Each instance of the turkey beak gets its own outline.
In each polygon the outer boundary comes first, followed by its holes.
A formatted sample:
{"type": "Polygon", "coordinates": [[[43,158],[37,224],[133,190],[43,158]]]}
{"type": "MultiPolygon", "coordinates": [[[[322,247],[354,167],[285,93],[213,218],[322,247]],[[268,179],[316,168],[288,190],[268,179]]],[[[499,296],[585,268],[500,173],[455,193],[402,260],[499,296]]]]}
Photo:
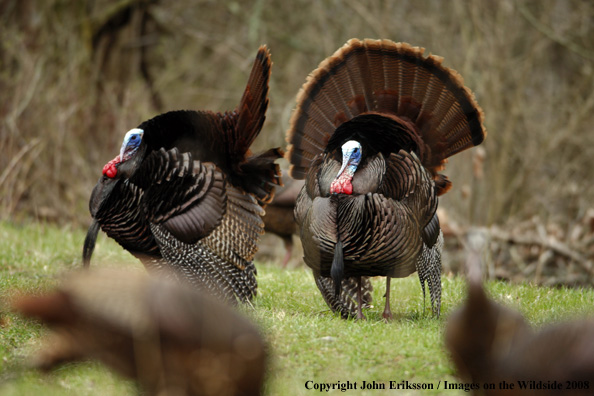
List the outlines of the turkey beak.
{"type": "Polygon", "coordinates": [[[127,147],[122,147],[120,151],[120,158],[122,162],[123,162],[129,159],[134,153],[137,149],[137,147],[125,146],[127,147]]]}

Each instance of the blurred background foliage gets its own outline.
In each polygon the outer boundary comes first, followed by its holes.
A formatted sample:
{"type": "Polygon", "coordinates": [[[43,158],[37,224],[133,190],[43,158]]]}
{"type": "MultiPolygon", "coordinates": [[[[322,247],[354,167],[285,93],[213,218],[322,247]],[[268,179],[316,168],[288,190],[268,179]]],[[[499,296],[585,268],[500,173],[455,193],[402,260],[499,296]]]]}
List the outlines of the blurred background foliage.
{"type": "Polygon", "coordinates": [[[503,225],[537,217],[542,223],[554,222],[564,228],[584,222],[594,205],[594,70],[594,2],[586,0],[410,0],[297,0],[290,2],[275,0],[228,1],[184,0],[0,0],[0,218],[18,221],[29,218],[86,226],[90,221],[87,200],[104,164],[117,155],[124,133],[152,116],[173,109],[207,109],[218,111],[232,110],[240,99],[258,45],[267,43],[273,56],[269,114],[256,149],[285,145],[284,137],[296,94],[310,71],[351,38],[386,38],[425,47],[427,52],[445,57],[445,65],[460,72],[486,114],[487,139],[482,147],[453,157],[445,172],[454,183],[454,188],[440,200],[450,222],[469,225],[503,225]]]}

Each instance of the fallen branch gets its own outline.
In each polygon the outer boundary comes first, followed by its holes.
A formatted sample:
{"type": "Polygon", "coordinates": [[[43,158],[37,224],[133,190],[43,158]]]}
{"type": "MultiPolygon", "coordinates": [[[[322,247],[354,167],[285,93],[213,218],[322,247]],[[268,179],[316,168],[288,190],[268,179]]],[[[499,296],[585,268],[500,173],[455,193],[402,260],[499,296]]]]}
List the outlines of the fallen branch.
{"type": "MultiPolygon", "coordinates": [[[[547,234],[545,229],[541,224],[532,224],[533,229],[526,230],[523,226],[520,235],[518,229],[504,230],[497,227],[483,228],[466,228],[450,227],[448,235],[457,239],[465,247],[464,242],[469,235],[477,232],[484,233],[488,239],[499,244],[490,246],[491,252],[500,251],[508,251],[511,255],[520,254],[517,258],[524,262],[533,262],[535,280],[539,283],[544,267],[553,261],[554,256],[574,262],[583,270],[582,274],[587,274],[588,279],[594,278],[594,268],[592,256],[585,248],[591,240],[592,236],[586,236],[581,240],[577,240],[570,244],[562,242],[547,234]],[[535,246],[539,248],[538,260],[528,259],[519,251],[513,249],[513,245],[529,247],[535,246]]],[[[513,269],[507,263],[503,263],[504,268],[513,269]]],[[[530,255],[533,253],[525,253],[530,255]]]]}

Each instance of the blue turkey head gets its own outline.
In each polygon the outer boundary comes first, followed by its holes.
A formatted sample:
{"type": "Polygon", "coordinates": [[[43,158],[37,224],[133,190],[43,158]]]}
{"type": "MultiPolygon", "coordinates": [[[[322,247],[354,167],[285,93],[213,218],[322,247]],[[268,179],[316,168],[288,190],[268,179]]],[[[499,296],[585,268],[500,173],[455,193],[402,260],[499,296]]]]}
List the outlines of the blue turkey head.
{"type": "Polygon", "coordinates": [[[358,141],[354,140],[349,140],[342,145],[342,152],[343,156],[342,165],[340,170],[337,175],[338,178],[344,170],[348,167],[348,170],[351,176],[351,178],[355,171],[361,160],[362,154],[362,146],[358,141]]]}
{"type": "Polygon", "coordinates": [[[120,154],[120,161],[124,162],[131,158],[137,151],[141,143],[144,132],[142,129],[134,128],[127,132],[125,136],[121,147],[120,154]]]}

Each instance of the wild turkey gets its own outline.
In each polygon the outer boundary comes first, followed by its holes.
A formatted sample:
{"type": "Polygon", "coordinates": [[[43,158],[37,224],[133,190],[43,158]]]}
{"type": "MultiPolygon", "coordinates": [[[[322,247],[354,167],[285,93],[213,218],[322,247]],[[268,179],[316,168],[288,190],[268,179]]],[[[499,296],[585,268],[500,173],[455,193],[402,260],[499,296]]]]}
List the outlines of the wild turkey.
{"type": "Polygon", "coordinates": [[[482,389],[484,384],[494,384],[496,388],[484,390],[484,395],[581,395],[592,394],[591,386],[594,382],[594,320],[587,320],[561,323],[547,327],[536,333],[520,314],[491,300],[483,290],[480,252],[485,248],[485,237],[478,232],[472,232],[470,236],[468,246],[470,247],[467,261],[468,277],[468,296],[466,302],[448,320],[446,332],[446,344],[459,375],[463,381],[475,383],[482,389]],[[562,388],[550,389],[539,387],[539,383],[552,384],[555,380],[562,388]],[[503,381],[514,385],[514,389],[500,389],[499,384],[503,381]],[[520,381],[527,385],[526,389],[520,388],[520,381]]]}
{"type": "Polygon", "coordinates": [[[141,260],[148,269],[174,269],[176,276],[229,301],[248,301],[256,294],[256,269],[252,261],[263,229],[263,206],[273,198],[275,184],[280,184],[280,171],[274,160],[283,156],[279,149],[271,149],[260,155],[252,155],[249,148],[262,128],[268,103],[267,94],[271,62],[268,50],[263,46],[259,50],[241,101],[236,110],[222,114],[208,111],[171,111],[144,122],[126,134],[119,155],[107,164],[90,198],[90,211],[94,219],[89,229],[83,252],[83,262],[88,266],[93,250],[99,227],[123,247],[141,260]]]}
{"type": "Polygon", "coordinates": [[[92,358],[100,361],[122,375],[136,380],[148,395],[261,395],[265,372],[266,348],[258,330],[248,320],[205,293],[189,286],[160,277],[150,277],[141,271],[89,270],[70,274],[54,292],[39,296],[24,296],[14,303],[15,309],[28,317],[38,318],[52,329],[34,360],[36,367],[48,370],[64,363],[92,358]]]}
{"type": "Polygon", "coordinates": [[[387,320],[392,317],[389,304],[390,278],[407,276],[417,270],[425,296],[425,281],[430,289],[433,312],[439,316],[441,297],[441,249],[443,241],[436,212],[439,196],[451,187],[449,180],[437,172],[442,169],[448,157],[482,142],[487,133],[482,125],[483,115],[473,96],[456,72],[441,65],[442,59],[434,56],[423,57],[424,49],[386,40],[352,40],[320,64],[309,77],[298,96],[287,137],[289,147],[286,157],[291,163],[290,176],[307,181],[297,200],[295,216],[299,225],[306,264],[312,268],[316,282],[328,304],[345,316],[364,318],[361,309],[362,302],[370,301],[368,276],[387,276],[386,306],[383,315],[387,320]],[[345,294],[344,284],[358,292],[345,294]]]}
{"type": "MultiPolygon", "coordinates": [[[[297,234],[298,230],[294,215],[294,209],[297,196],[305,183],[301,180],[295,180],[287,177],[283,177],[284,186],[276,188],[274,199],[266,206],[266,213],[263,219],[265,227],[265,232],[274,234],[280,237],[283,241],[286,253],[282,262],[282,266],[286,267],[291,257],[293,246],[293,234],[297,234]]],[[[286,176],[286,171],[282,173],[286,176]]]]}

